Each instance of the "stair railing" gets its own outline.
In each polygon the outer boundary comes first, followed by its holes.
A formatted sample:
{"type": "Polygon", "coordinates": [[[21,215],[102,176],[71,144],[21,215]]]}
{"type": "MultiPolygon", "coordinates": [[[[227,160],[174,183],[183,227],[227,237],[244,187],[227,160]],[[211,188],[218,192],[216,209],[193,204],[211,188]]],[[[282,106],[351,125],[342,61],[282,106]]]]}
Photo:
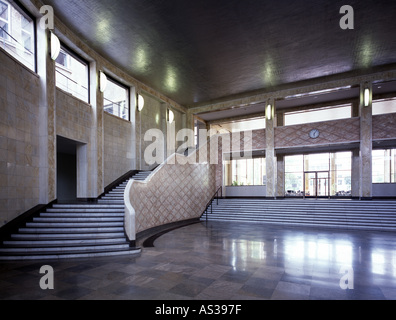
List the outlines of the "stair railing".
{"type": "Polygon", "coordinates": [[[206,223],[208,220],[208,213],[209,207],[211,210],[211,214],[213,214],[213,203],[216,198],[217,202],[217,205],[219,205],[219,193],[221,193],[221,198],[223,197],[222,186],[220,186],[217,190],[216,192],[208,203],[202,215],[206,214],[206,223]]]}

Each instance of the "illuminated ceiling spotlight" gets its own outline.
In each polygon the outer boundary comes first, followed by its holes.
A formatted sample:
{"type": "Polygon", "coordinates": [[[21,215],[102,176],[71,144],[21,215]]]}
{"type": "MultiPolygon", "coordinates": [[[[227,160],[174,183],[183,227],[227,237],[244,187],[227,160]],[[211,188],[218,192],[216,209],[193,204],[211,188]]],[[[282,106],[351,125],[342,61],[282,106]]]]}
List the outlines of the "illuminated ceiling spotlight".
{"type": "Polygon", "coordinates": [[[144,97],[142,95],[138,94],[137,99],[137,108],[140,113],[143,110],[145,103],[144,97]]]}
{"type": "Polygon", "coordinates": [[[168,110],[168,122],[171,124],[174,122],[175,116],[173,111],[169,109],[168,110]]]}
{"type": "Polygon", "coordinates": [[[51,49],[51,59],[55,61],[58,57],[60,53],[61,47],[60,41],[58,37],[52,32],[51,33],[51,37],[50,41],[51,49]]]}
{"type": "Polygon", "coordinates": [[[99,74],[99,79],[100,83],[99,84],[100,90],[102,93],[105,92],[105,91],[107,87],[107,80],[108,82],[106,74],[102,71],[100,71],[99,74]]]}

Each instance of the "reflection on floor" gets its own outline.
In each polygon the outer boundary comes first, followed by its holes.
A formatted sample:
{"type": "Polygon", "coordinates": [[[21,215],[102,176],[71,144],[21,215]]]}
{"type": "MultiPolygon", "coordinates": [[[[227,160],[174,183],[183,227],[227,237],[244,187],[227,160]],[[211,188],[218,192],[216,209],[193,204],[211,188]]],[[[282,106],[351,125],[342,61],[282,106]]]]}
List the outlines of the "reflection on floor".
{"type": "Polygon", "coordinates": [[[179,300],[183,299],[208,300],[298,299],[355,300],[396,299],[396,234],[383,232],[319,230],[296,228],[284,228],[253,224],[212,222],[195,224],[169,232],[156,240],[154,248],[144,248],[139,257],[117,257],[101,259],[58,261],[24,262],[18,263],[6,262],[0,264],[0,300],[46,300],[50,299],[87,300],[179,300]],[[54,270],[54,290],[41,290],[39,283],[43,275],[39,273],[42,265],[50,265],[54,270]]]}

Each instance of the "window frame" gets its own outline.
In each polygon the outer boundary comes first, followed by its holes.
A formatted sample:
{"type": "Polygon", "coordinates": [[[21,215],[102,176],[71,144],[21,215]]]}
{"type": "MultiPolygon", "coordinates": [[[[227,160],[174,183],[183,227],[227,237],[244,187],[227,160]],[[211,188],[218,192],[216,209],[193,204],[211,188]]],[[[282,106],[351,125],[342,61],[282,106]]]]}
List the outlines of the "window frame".
{"type": "MultiPolygon", "coordinates": [[[[118,116],[104,110],[104,112],[105,112],[119,118],[130,122],[131,120],[131,99],[130,95],[131,89],[126,85],[115,79],[111,76],[110,76],[106,73],[105,73],[108,82],[111,82],[116,85],[120,87],[125,90],[126,90],[126,94],[127,114],[127,119],[125,119],[120,116],[118,116]]],[[[105,102],[104,104],[105,96],[105,91],[103,95],[103,109],[105,106],[105,102]]],[[[107,88],[106,90],[108,90],[108,86],[107,88]]]]}
{"type": "MultiPolygon", "coordinates": [[[[19,59],[18,54],[15,58],[13,54],[12,56],[24,66],[35,73],[37,73],[37,24],[35,16],[28,11],[20,2],[19,0],[14,0],[11,2],[7,2],[1,1],[8,5],[8,22],[9,29],[7,32],[7,39],[1,38],[5,40],[3,41],[11,42],[11,38],[16,41],[16,40],[11,33],[10,29],[12,29],[12,24],[13,22],[11,18],[12,9],[17,10],[19,14],[32,23],[32,27],[33,31],[29,34],[33,37],[32,41],[33,45],[31,50],[25,48],[24,44],[19,44],[22,45],[24,50],[30,52],[33,56],[33,65],[31,66],[23,62],[23,60],[19,59]]],[[[21,33],[27,32],[21,26],[21,33]]],[[[5,51],[10,54],[12,54],[8,50],[2,49],[5,51]]],[[[16,46],[15,45],[11,43],[12,46],[16,46]]]]}
{"type": "Polygon", "coordinates": [[[376,104],[385,103],[383,102],[388,102],[392,103],[396,105],[396,98],[395,96],[393,97],[381,99],[375,99],[373,102],[373,116],[382,115],[387,115],[396,113],[396,110],[394,110],[386,112],[379,112],[377,108],[376,110],[376,104]]]}
{"type": "MultiPolygon", "coordinates": [[[[68,91],[64,90],[66,93],[67,92],[77,99],[78,99],[88,104],[92,103],[91,102],[91,92],[90,85],[91,81],[90,72],[90,62],[86,60],[77,53],[63,42],[61,40],[61,50],[62,50],[71,57],[73,58],[82,64],[85,65],[86,69],[87,77],[87,101],[86,101],[80,97],[68,91]]],[[[58,68],[67,69],[71,70],[69,65],[66,67],[58,63],[56,63],[55,70],[55,72],[58,72],[58,68]]],[[[57,85],[56,76],[55,78],[55,86],[60,89],[63,90],[63,89],[58,86],[57,85]]],[[[70,58],[68,58],[68,62],[70,65],[70,58]]],[[[69,79],[75,82],[73,79],[67,78],[69,79]]]]}
{"type": "Polygon", "coordinates": [[[308,107],[301,110],[288,111],[284,112],[284,125],[285,127],[290,126],[301,125],[305,125],[318,122],[323,122],[336,121],[348,119],[352,118],[353,110],[353,104],[351,103],[346,103],[344,104],[335,105],[327,106],[323,106],[315,108],[308,108],[308,107]],[[290,116],[299,115],[318,112],[324,111],[333,111],[336,109],[340,109],[343,108],[349,108],[350,110],[348,117],[343,117],[331,119],[320,119],[312,121],[307,121],[289,124],[287,122],[287,117],[290,116]]]}
{"type": "Polygon", "coordinates": [[[11,12],[10,8],[10,4],[7,3],[1,0],[0,1],[0,2],[4,3],[7,7],[7,20],[4,20],[6,19],[0,17],[0,21],[2,21],[6,23],[8,28],[7,27],[7,31],[3,29],[3,32],[7,32],[6,33],[7,38],[0,37],[1,38],[5,40],[5,41],[9,41],[9,39],[10,19],[11,12]]]}
{"type": "MultiPolygon", "coordinates": [[[[396,148],[389,147],[391,148],[377,148],[373,150],[374,153],[374,151],[389,152],[388,157],[389,155],[389,176],[387,177],[385,176],[385,172],[381,177],[383,178],[383,182],[377,182],[376,183],[374,178],[378,177],[378,175],[373,175],[377,172],[374,171],[374,166],[371,167],[373,167],[372,174],[372,183],[375,184],[396,184],[396,148]],[[389,182],[386,181],[388,180],[389,182]]],[[[383,158],[382,156],[382,160],[384,163],[384,170],[385,168],[385,154],[383,158]]],[[[374,164],[374,155],[372,155],[372,161],[374,164]]]]}

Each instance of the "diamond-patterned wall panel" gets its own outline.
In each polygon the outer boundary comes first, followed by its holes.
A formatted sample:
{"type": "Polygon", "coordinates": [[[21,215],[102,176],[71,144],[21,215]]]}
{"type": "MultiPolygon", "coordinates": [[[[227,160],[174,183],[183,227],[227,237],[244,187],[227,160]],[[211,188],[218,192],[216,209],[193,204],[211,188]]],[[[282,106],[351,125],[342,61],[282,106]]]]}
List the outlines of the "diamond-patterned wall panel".
{"type": "Polygon", "coordinates": [[[131,189],[131,201],[136,213],[136,231],[140,232],[157,226],[199,217],[203,212],[207,204],[216,190],[215,177],[215,166],[208,163],[202,164],[180,164],[185,158],[180,155],[175,155],[153,175],[148,183],[135,182],[131,189]]]}
{"type": "Polygon", "coordinates": [[[300,125],[288,126],[275,128],[275,148],[281,148],[301,146],[323,145],[330,144],[352,142],[360,142],[360,122],[359,118],[352,118],[350,119],[340,120],[300,125]],[[309,134],[312,129],[317,129],[321,132],[319,138],[315,139],[310,138],[309,134]]]}
{"type": "Polygon", "coordinates": [[[396,139],[396,112],[391,114],[379,115],[373,116],[373,140],[390,139],[396,139]]]}

